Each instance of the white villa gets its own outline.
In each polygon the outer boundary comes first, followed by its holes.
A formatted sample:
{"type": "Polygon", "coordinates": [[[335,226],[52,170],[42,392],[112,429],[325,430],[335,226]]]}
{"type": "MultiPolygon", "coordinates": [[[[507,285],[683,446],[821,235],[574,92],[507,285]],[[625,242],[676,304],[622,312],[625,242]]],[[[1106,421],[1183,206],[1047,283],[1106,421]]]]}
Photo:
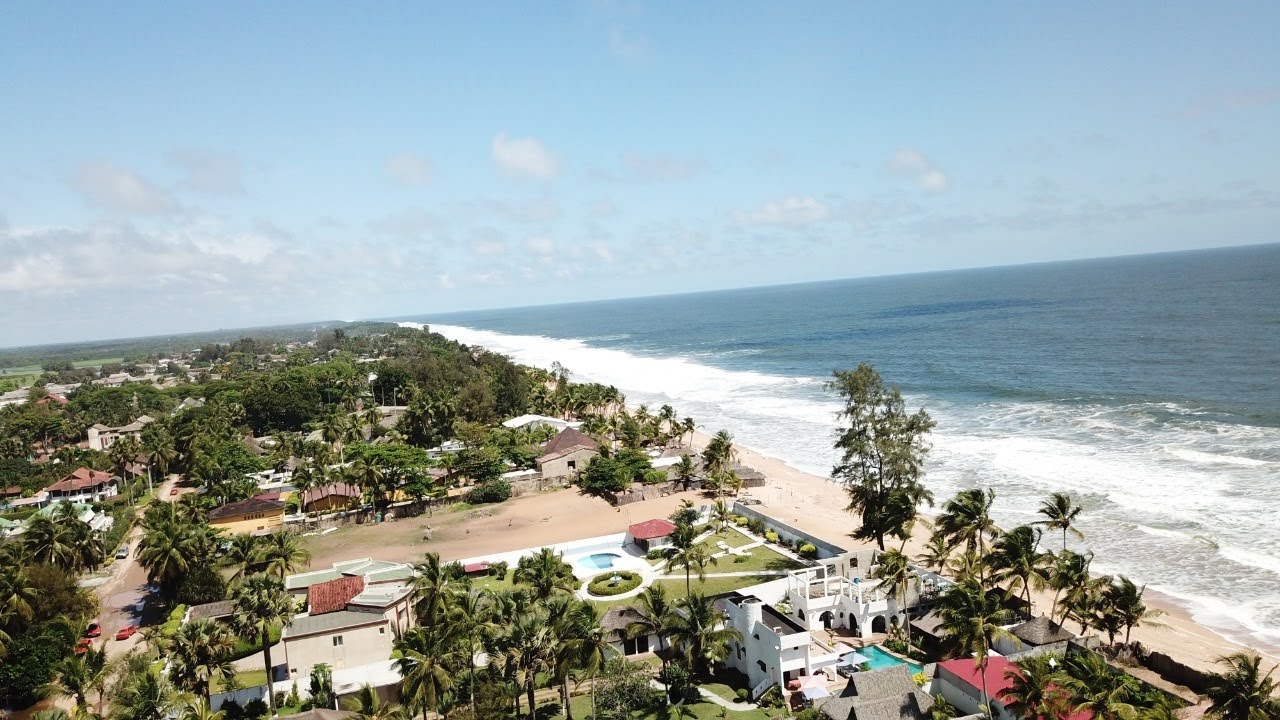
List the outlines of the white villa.
{"type": "Polygon", "coordinates": [[[734,591],[721,596],[716,603],[726,616],[726,627],[737,629],[743,640],[730,642],[726,665],[746,674],[754,698],[758,697],[771,686],[784,684],[790,679],[804,675],[811,675],[826,667],[835,667],[841,654],[835,649],[815,641],[809,630],[760,597],[734,591]]]}
{"type": "Polygon", "coordinates": [[[150,416],[142,415],[131,423],[118,427],[108,427],[100,423],[90,426],[87,431],[87,440],[90,450],[105,451],[120,438],[126,436],[140,437],[141,431],[144,426],[155,421],[150,416]]]}

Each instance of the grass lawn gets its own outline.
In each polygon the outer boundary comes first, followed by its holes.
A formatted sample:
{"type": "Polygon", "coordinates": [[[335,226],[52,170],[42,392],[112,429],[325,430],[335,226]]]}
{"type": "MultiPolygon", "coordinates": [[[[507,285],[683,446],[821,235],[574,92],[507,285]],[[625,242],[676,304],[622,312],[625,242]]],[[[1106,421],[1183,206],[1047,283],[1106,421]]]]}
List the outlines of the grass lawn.
{"type": "Polygon", "coordinates": [[[765,570],[792,570],[804,567],[807,565],[786,557],[766,546],[759,546],[749,549],[750,556],[743,559],[737,556],[727,555],[718,559],[718,564],[707,569],[707,573],[728,572],[751,572],[765,570]]]}
{"type": "Polygon", "coordinates": [[[116,357],[112,358],[102,358],[79,361],[75,361],[71,364],[76,368],[95,367],[99,367],[104,364],[116,363],[120,363],[123,361],[123,357],[116,357]]]}
{"type": "MultiPolygon", "coordinates": [[[[697,720],[718,720],[722,717],[722,713],[728,713],[723,716],[733,720],[767,720],[776,715],[784,715],[781,711],[772,712],[758,709],[744,712],[729,711],[711,702],[700,702],[687,706],[697,720]]],[[[570,703],[574,718],[585,718],[591,714],[591,698],[589,693],[584,695],[575,696],[571,698],[570,703]]],[[[637,712],[632,714],[633,720],[665,720],[666,715],[662,711],[645,713],[637,712]]],[[[563,712],[554,717],[564,717],[563,712]]],[[[540,710],[539,717],[544,717],[540,710]]],[[[554,704],[559,705],[558,701],[554,704]]]]}
{"type": "MultiPolygon", "coordinates": [[[[700,582],[696,576],[691,577],[692,590],[700,592],[706,595],[715,595],[778,579],[776,576],[765,576],[752,575],[730,577],[708,578],[700,582]]],[[[655,582],[663,582],[667,590],[669,599],[673,601],[686,595],[685,577],[681,574],[659,578],[655,582]]]]}
{"type": "Polygon", "coordinates": [[[737,692],[740,688],[749,690],[747,677],[741,672],[726,668],[720,668],[714,674],[711,682],[703,683],[701,687],[714,693],[724,699],[733,702],[737,702],[737,692]]]}
{"type": "Polygon", "coordinates": [[[712,551],[719,551],[716,542],[722,542],[731,547],[741,547],[755,541],[742,533],[730,526],[721,531],[710,536],[702,542],[710,547],[712,551]]]}
{"type": "MultiPolygon", "coordinates": [[[[265,669],[260,670],[244,671],[240,671],[234,674],[239,687],[244,688],[249,688],[267,684],[267,675],[265,669]]],[[[221,692],[223,688],[221,681],[215,678],[213,685],[213,692],[221,692]]]]}
{"type": "Polygon", "coordinates": [[[499,578],[492,576],[487,576],[481,579],[476,579],[472,581],[472,587],[476,589],[486,589],[495,592],[507,590],[514,590],[516,587],[514,580],[515,569],[509,569],[503,578],[499,578]]]}

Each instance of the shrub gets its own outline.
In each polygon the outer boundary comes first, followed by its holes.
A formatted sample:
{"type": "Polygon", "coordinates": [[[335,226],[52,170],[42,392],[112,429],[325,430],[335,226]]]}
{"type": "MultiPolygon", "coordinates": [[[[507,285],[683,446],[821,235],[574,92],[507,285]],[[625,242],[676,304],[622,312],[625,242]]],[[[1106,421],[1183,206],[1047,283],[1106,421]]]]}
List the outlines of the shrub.
{"type": "Polygon", "coordinates": [[[511,485],[504,480],[493,480],[478,485],[468,492],[465,497],[466,501],[471,504],[496,503],[504,502],[511,497],[511,485]]]}
{"type": "Polygon", "coordinates": [[[509,568],[509,563],[505,561],[496,561],[489,563],[489,575],[500,579],[505,578],[509,568]]]}
{"type": "Polygon", "coordinates": [[[750,690],[746,688],[738,688],[735,694],[735,697],[738,702],[748,702],[750,699],[750,690]]]}
{"type": "Polygon", "coordinates": [[[766,525],[764,519],[756,517],[749,520],[747,524],[748,529],[753,533],[759,535],[763,535],[766,530],[766,525]]]}
{"type": "Polygon", "coordinates": [[[811,559],[817,557],[817,550],[816,546],[810,543],[803,543],[798,549],[798,554],[802,557],[811,559]]]}
{"type": "Polygon", "coordinates": [[[260,718],[264,718],[268,712],[268,706],[263,700],[256,698],[246,703],[243,710],[244,716],[247,720],[256,720],[260,718]]]}
{"type": "Polygon", "coordinates": [[[758,703],[761,708],[775,708],[784,707],[785,703],[783,697],[780,685],[773,685],[759,698],[758,703]]]}
{"type": "Polygon", "coordinates": [[[181,625],[187,610],[187,606],[179,604],[171,610],[161,630],[162,634],[167,637],[171,637],[177,633],[181,625]]]}
{"type": "Polygon", "coordinates": [[[603,574],[591,580],[588,586],[588,592],[593,595],[600,596],[610,596],[622,594],[634,589],[640,585],[642,579],[637,573],[624,571],[603,574]]]}
{"type": "Polygon", "coordinates": [[[779,543],[780,539],[779,535],[775,532],[770,530],[765,532],[764,537],[767,542],[775,543],[779,543]]]}
{"type": "Polygon", "coordinates": [[[930,682],[930,678],[923,672],[913,673],[912,679],[918,687],[924,687],[930,682]]]}
{"type": "Polygon", "coordinates": [[[731,519],[733,524],[739,527],[745,527],[748,523],[747,519],[743,516],[739,515],[734,515],[731,519]]]}
{"type": "Polygon", "coordinates": [[[749,557],[744,555],[736,555],[734,559],[734,563],[739,564],[745,563],[749,561],[749,557]]]}
{"type": "Polygon", "coordinates": [[[649,560],[660,560],[666,558],[666,551],[662,549],[655,549],[649,551],[645,557],[649,560]]]}

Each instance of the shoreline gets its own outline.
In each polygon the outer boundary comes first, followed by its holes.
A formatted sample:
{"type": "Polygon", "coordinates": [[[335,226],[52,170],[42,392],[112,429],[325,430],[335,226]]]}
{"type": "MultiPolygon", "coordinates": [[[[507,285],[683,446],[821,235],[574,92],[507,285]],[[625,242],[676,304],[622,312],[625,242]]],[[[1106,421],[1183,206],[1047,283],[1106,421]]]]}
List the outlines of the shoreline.
{"type": "MultiPolygon", "coordinates": [[[[764,487],[750,489],[747,494],[761,501],[760,508],[768,514],[845,548],[852,549],[852,543],[866,543],[850,538],[855,519],[847,511],[843,488],[835,481],[796,469],[782,460],[735,443],[738,462],[764,473],[768,480],[764,487]]],[[[1131,640],[1141,642],[1148,651],[1164,653],[1189,666],[1208,672],[1217,672],[1223,668],[1216,662],[1219,657],[1236,652],[1251,650],[1261,655],[1266,664],[1280,664],[1280,648],[1245,644],[1224,634],[1230,631],[1217,629],[1194,620],[1193,611],[1175,597],[1149,588],[1144,596],[1148,606],[1165,612],[1158,620],[1160,626],[1141,626],[1133,628],[1131,640]]],[[[922,550],[930,532],[925,523],[918,523],[904,549],[914,559],[922,550]]],[[[1051,591],[1032,592],[1035,611],[1039,612],[1053,600],[1051,591]]],[[[692,446],[699,451],[711,436],[696,430],[692,446]]],[[[932,516],[922,514],[926,521],[932,516]]]]}

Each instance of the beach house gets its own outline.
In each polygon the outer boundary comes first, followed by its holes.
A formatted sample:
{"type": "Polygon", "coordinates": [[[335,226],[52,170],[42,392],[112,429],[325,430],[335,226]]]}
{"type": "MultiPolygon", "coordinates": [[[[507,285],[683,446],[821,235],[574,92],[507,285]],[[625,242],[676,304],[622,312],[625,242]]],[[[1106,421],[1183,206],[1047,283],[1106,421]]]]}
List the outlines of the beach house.
{"type": "Polygon", "coordinates": [[[277,499],[268,499],[264,497],[254,497],[245,500],[229,503],[208,512],[208,523],[212,528],[222,533],[231,535],[245,533],[255,535],[270,534],[284,525],[285,504],[277,499]]]}
{"type": "Polygon", "coordinates": [[[656,634],[648,633],[633,637],[628,634],[627,627],[643,618],[641,614],[631,606],[614,606],[604,613],[599,622],[600,627],[605,633],[607,642],[622,656],[631,657],[657,651],[659,647],[659,639],[656,634]]]}
{"type": "Polygon", "coordinates": [[[642,522],[633,524],[628,527],[625,540],[634,544],[644,552],[671,547],[671,537],[677,528],[673,523],[664,519],[651,519],[642,522]]]}
{"type": "Polygon", "coordinates": [[[817,704],[820,716],[826,720],[932,720],[931,710],[935,699],[917,687],[905,665],[895,666],[854,673],[846,686],[838,695],[817,704]]]}
{"type": "Polygon", "coordinates": [[[548,442],[541,456],[535,462],[544,479],[575,478],[591,459],[599,455],[599,443],[575,428],[570,427],[564,429],[548,442]]]}
{"type": "Polygon", "coordinates": [[[870,638],[873,633],[882,633],[905,622],[905,608],[914,607],[920,600],[920,590],[909,584],[904,603],[897,597],[896,588],[888,587],[872,577],[879,553],[876,548],[846,553],[824,561],[820,565],[791,572],[787,577],[787,594],[792,618],[809,629],[845,628],[864,638],[870,638]]]}
{"type": "Polygon", "coordinates": [[[90,450],[105,451],[119,439],[126,436],[140,437],[142,428],[155,420],[149,416],[141,415],[131,423],[117,427],[109,427],[99,423],[89,427],[87,431],[87,441],[90,450]]]}
{"type": "Polygon", "coordinates": [[[341,482],[306,489],[302,492],[300,500],[302,510],[306,512],[322,512],[348,509],[363,496],[363,492],[357,485],[341,482]]]}
{"type": "Polygon", "coordinates": [[[413,626],[412,588],[399,566],[371,561],[359,561],[347,568],[357,572],[337,572],[337,576],[315,582],[306,581],[335,574],[333,570],[305,574],[313,577],[292,576],[285,581],[294,595],[300,586],[306,596],[306,609],[282,635],[286,665],[290,679],[306,678],[316,664],[324,663],[336,670],[382,663],[390,659],[394,637],[413,626]],[[369,580],[380,575],[387,577],[394,575],[400,579],[378,582],[369,580]]]}
{"type": "Polygon", "coordinates": [[[67,501],[77,503],[101,502],[118,495],[118,479],[110,473],[81,467],[44,489],[49,502],[67,501]]]}

